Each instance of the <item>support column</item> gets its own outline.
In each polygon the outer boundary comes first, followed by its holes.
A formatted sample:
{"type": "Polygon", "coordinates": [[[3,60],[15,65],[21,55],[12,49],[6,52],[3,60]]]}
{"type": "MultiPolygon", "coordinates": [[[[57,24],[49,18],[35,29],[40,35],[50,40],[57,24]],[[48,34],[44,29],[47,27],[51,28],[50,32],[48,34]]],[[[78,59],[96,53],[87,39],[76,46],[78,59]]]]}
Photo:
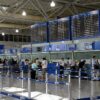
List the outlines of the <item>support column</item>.
{"type": "Polygon", "coordinates": [[[100,33],[100,9],[99,12],[99,21],[98,19],[99,23],[99,35],[100,33]]]}
{"type": "MultiPolygon", "coordinates": [[[[48,45],[50,49],[51,44],[50,43],[50,33],[49,26],[49,22],[47,22],[47,43],[50,45],[48,45]]],[[[51,51],[49,49],[49,59],[51,62],[51,51]]]]}

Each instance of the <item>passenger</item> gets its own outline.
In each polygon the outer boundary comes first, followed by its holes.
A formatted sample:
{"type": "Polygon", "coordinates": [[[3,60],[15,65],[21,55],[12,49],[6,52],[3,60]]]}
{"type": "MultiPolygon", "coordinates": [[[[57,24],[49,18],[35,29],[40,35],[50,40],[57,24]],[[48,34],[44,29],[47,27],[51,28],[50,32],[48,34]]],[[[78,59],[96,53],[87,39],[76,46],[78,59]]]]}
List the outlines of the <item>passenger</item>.
{"type": "Polygon", "coordinates": [[[24,59],[23,59],[19,61],[19,67],[20,71],[22,71],[24,67],[25,61],[24,59]]]}
{"type": "Polygon", "coordinates": [[[70,58],[67,58],[67,68],[70,69],[72,61],[70,58]]]}
{"type": "Polygon", "coordinates": [[[39,66],[39,58],[37,58],[35,59],[37,66],[39,66]]]}
{"type": "Polygon", "coordinates": [[[42,62],[40,60],[38,63],[38,69],[42,70],[42,62]]]}
{"type": "MultiPolygon", "coordinates": [[[[79,71],[82,70],[80,71],[85,71],[85,66],[86,60],[81,60],[78,65],[79,71]]],[[[82,73],[83,76],[87,76],[87,74],[86,73],[82,73]]]]}
{"type": "Polygon", "coordinates": [[[36,72],[38,67],[36,63],[36,60],[34,60],[31,66],[32,66],[31,69],[31,77],[32,79],[36,79],[36,72]]]}
{"type": "Polygon", "coordinates": [[[14,73],[15,72],[19,72],[19,70],[17,58],[15,58],[14,61],[13,65],[14,63],[13,68],[14,73]]]}
{"type": "Polygon", "coordinates": [[[76,61],[71,61],[71,69],[74,70],[75,70],[77,65],[76,66],[76,61]]]}
{"type": "Polygon", "coordinates": [[[62,78],[64,74],[64,67],[65,63],[64,58],[62,58],[59,63],[60,67],[60,77],[62,78]]]}
{"type": "Polygon", "coordinates": [[[0,69],[2,72],[3,68],[3,62],[1,58],[0,59],[0,69]]]}
{"type": "Polygon", "coordinates": [[[48,62],[47,62],[46,58],[43,58],[42,63],[42,78],[44,81],[47,69],[48,62]]]}
{"type": "Polygon", "coordinates": [[[8,60],[6,59],[3,60],[3,65],[4,67],[8,66],[8,60]]]}
{"type": "Polygon", "coordinates": [[[78,67],[80,68],[78,69],[83,69],[85,64],[86,60],[81,60],[79,63],[78,67]]]}
{"type": "Polygon", "coordinates": [[[72,60],[71,63],[71,72],[72,70],[71,75],[76,75],[77,73],[73,71],[77,71],[78,67],[77,65],[78,61],[74,60],[72,60]]]}
{"type": "Polygon", "coordinates": [[[14,59],[12,57],[9,61],[10,69],[9,69],[12,74],[14,66],[15,62],[14,64],[14,59]]]}
{"type": "Polygon", "coordinates": [[[29,60],[27,59],[25,59],[24,68],[24,72],[28,72],[29,68],[30,68],[29,65],[29,60]]]}
{"type": "Polygon", "coordinates": [[[36,63],[38,67],[38,69],[42,69],[42,63],[39,59],[39,58],[34,59],[36,60],[36,63]]]}
{"type": "Polygon", "coordinates": [[[38,70],[37,74],[38,72],[37,76],[38,74],[38,79],[41,80],[42,78],[42,62],[40,60],[38,63],[38,70]]]}
{"type": "Polygon", "coordinates": [[[91,62],[92,67],[91,70],[91,75],[93,79],[97,78],[95,76],[95,70],[96,60],[97,62],[96,56],[93,56],[91,62]]]}
{"type": "Polygon", "coordinates": [[[95,77],[98,78],[99,76],[100,65],[98,60],[97,58],[96,63],[94,66],[95,72],[95,77]]]}

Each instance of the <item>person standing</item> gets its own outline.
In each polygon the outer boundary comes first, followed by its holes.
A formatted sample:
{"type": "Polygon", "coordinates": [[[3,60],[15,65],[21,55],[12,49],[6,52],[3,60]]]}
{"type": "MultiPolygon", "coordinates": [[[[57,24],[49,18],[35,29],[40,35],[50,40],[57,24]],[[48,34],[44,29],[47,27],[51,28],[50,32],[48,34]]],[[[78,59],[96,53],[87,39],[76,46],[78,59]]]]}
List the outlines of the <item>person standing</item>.
{"type": "Polygon", "coordinates": [[[72,61],[68,56],[67,61],[67,69],[70,69],[72,61]]]}
{"type": "Polygon", "coordinates": [[[78,69],[83,69],[86,62],[86,60],[81,60],[79,63],[78,67],[80,68],[78,69]]]}
{"type": "Polygon", "coordinates": [[[43,58],[42,63],[42,79],[45,80],[45,77],[47,69],[48,62],[47,62],[46,58],[43,58]]]}
{"type": "Polygon", "coordinates": [[[24,69],[24,72],[28,73],[29,69],[30,69],[29,64],[29,60],[27,59],[25,59],[24,66],[23,71],[24,69]]]}
{"type": "Polygon", "coordinates": [[[62,79],[64,72],[64,67],[65,63],[64,58],[61,58],[60,63],[59,61],[60,69],[60,76],[62,79]]]}
{"type": "Polygon", "coordinates": [[[35,61],[37,65],[38,67],[39,65],[39,58],[36,58],[35,61]]]}
{"type": "Polygon", "coordinates": [[[91,62],[92,67],[91,68],[91,75],[94,80],[95,78],[95,70],[96,60],[97,62],[96,56],[93,56],[91,62]]]}
{"type": "Polygon", "coordinates": [[[31,77],[32,79],[36,79],[36,71],[38,67],[36,63],[36,60],[34,60],[31,66],[31,77]]]}
{"type": "Polygon", "coordinates": [[[95,77],[98,78],[99,76],[100,64],[97,58],[95,66],[95,77]]]}

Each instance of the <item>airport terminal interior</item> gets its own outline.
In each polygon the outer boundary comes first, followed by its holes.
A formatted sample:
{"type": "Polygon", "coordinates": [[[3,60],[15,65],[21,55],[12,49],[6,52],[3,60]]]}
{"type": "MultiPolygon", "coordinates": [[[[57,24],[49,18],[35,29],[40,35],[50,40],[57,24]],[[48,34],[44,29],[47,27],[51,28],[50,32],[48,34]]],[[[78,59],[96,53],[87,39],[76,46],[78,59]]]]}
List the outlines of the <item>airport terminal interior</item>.
{"type": "Polygon", "coordinates": [[[0,100],[100,100],[100,0],[0,0],[0,100]]]}

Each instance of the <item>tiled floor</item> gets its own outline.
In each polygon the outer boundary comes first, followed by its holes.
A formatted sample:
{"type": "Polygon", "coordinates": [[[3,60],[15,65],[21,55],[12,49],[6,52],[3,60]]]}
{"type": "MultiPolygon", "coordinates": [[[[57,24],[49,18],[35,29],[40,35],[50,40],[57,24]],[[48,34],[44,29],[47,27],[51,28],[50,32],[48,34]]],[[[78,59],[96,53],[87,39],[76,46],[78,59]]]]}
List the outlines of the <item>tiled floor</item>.
{"type": "MultiPolygon", "coordinates": [[[[9,77],[5,77],[7,78],[0,78],[0,91],[10,92],[10,93],[14,94],[28,97],[29,96],[28,92],[31,91],[31,98],[35,99],[36,100],[70,100],[67,98],[71,97],[71,100],[79,98],[89,97],[100,96],[100,82],[98,81],[83,80],[79,81],[78,79],[71,79],[71,81],[70,88],[68,85],[64,85],[60,84],[62,85],[49,84],[38,82],[33,81],[29,81],[30,84],[29,85],[27,80],[19,80],[9,77]]],[[[5,96],[5,97],[0,98],[0,100],[18,100],[13,98],[7,97],[5,96]]],[[[49,81],[55,81],[55,77],[53,75],[48,77],[49,79],[49,81]]],[[[61,81],[67,82],[67,77],[66,79],[62,79],[61,81]]],[[[17,76],[21,76],[17,74],[15,74],[12,75],[17,76]]],[[[28,77],[27,76],[26,73],[24,76],[28,77]]]]}

